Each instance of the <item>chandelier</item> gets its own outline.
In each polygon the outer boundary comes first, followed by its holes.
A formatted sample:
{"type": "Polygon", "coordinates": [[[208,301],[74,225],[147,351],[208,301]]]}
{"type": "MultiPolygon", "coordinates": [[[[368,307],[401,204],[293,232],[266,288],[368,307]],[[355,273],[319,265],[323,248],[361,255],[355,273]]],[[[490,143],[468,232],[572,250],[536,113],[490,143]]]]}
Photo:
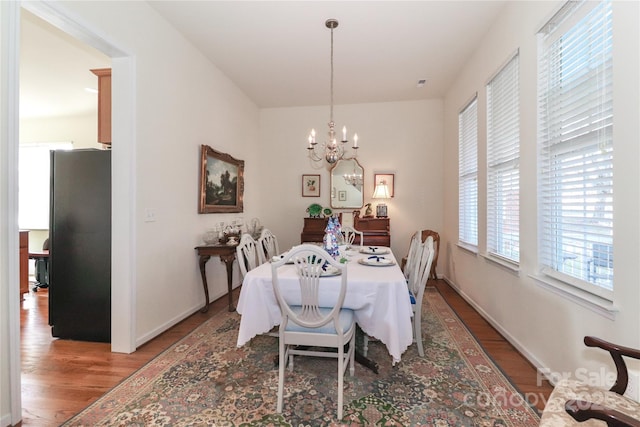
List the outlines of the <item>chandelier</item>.
{"type": "Polygon", "coordinates": [[[343,177],[346,183],[355,187],[361,186],[363,183],[363,178],[362,174],[358,174],[355,173],[351,174],[344,174],[343,177]]]}
{"type": "Polygon", "coordinates": [[[325,22],[325,26],[331,30],[331,68],[330,91],[331,96],[330,101],[330,116],[328,126],[328,140],[320,144],[316,140],[316,136],[315,129],[312,129],[308,138],[308,155],[311,160],[315,162],[321,162],[325,160],[330,164],[334,164],[337,160],[344,159],[352,159],[357,157],[358,141],[358,136],[354,133],[353,140],[353,155],[347,155],[347,131],[344,125],[342,129],[342,137],[341,142],[337,140],[333,115],[333,89],[334,85],[333,56],[333,31],[338,25],[337,19],[329,19],[325,22]]]}

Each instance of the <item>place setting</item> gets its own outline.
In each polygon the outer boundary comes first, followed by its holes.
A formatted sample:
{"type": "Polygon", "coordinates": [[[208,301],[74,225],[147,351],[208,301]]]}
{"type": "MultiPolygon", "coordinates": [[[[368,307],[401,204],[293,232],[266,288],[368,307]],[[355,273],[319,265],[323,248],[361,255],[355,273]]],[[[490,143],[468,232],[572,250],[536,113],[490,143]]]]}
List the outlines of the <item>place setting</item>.
{"type": "Polygon", "coordinates": [[[360,249],[360,253],[371,255],[381,255],[388,254],[390,251],[388,247],[374,246],[365,246],[360,249]]]}
{"type": "Polygon", "coordinates": [[[368,257],[359,259],[357,263],[368,266],[376,266],[378,267],[395,265],[395,261],[392,259],[377,255],[373,255],[368,257]]]}

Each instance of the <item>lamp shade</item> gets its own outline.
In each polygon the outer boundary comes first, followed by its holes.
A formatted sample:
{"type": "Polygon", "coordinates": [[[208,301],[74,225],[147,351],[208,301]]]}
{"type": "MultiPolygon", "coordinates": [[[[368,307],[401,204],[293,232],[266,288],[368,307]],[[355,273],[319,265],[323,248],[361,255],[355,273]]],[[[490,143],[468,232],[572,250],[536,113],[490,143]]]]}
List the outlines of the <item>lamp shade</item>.
{"type": "Polygon", "coordinates": [[[388,187],[385,181],[382,181],[376,185],[372,198],[377,199],[386,199],[390,198],[388,187]]]}

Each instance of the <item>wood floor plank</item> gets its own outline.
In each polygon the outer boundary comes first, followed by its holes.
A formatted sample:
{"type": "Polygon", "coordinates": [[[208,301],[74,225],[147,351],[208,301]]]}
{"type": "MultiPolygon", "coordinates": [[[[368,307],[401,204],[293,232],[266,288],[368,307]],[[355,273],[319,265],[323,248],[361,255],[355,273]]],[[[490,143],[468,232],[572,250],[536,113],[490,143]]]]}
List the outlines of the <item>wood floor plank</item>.
{"type": "MultiPolygon", "coordinates": [[[[217,313],[228,308],[226,296],[212,303],[207,313],[196,313],[144,345],[132,354],[111,353],[109,344],[52,339],[48,319],[48,296],[45,289],[25,296],[21,311],[22,391],[23,420],[18,426],[54,427],[58,426],[96,400],[160,353],[217,313]]],[[[443,280],[429,281],[430,286],[436,287],[498,365],[522,393],[529,397],[533,404],[541,411],[552,389],[548,383],[537,384],[536,369],[443,280]]],[[[239,288],[233,292],[237,302],[239,288]]]]}

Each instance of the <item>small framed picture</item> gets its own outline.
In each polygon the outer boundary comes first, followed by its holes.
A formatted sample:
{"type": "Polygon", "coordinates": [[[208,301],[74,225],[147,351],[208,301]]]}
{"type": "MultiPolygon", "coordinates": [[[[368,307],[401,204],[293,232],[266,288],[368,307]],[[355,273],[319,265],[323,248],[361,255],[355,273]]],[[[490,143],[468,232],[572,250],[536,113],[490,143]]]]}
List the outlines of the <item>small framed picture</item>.
{"type": "Polygon", "coordinates": [[[302,197],[320,197],[320,175],[314,175],[302,174],[302,197]]]}
{"type": "Polygon", "coordinates": [[[346,201],[346,191],[340,190],[342,191],[338,191],[338,200],[341,201],[346,201]]]}
{"type": "Polygon", "coordinates": [[[389,174],[375,173],[374,176],[374,187],[383,182],[386,184],[389,192],[389,196],[393,198],[394,196],[394,180],[395,174],[389,174]]]}

